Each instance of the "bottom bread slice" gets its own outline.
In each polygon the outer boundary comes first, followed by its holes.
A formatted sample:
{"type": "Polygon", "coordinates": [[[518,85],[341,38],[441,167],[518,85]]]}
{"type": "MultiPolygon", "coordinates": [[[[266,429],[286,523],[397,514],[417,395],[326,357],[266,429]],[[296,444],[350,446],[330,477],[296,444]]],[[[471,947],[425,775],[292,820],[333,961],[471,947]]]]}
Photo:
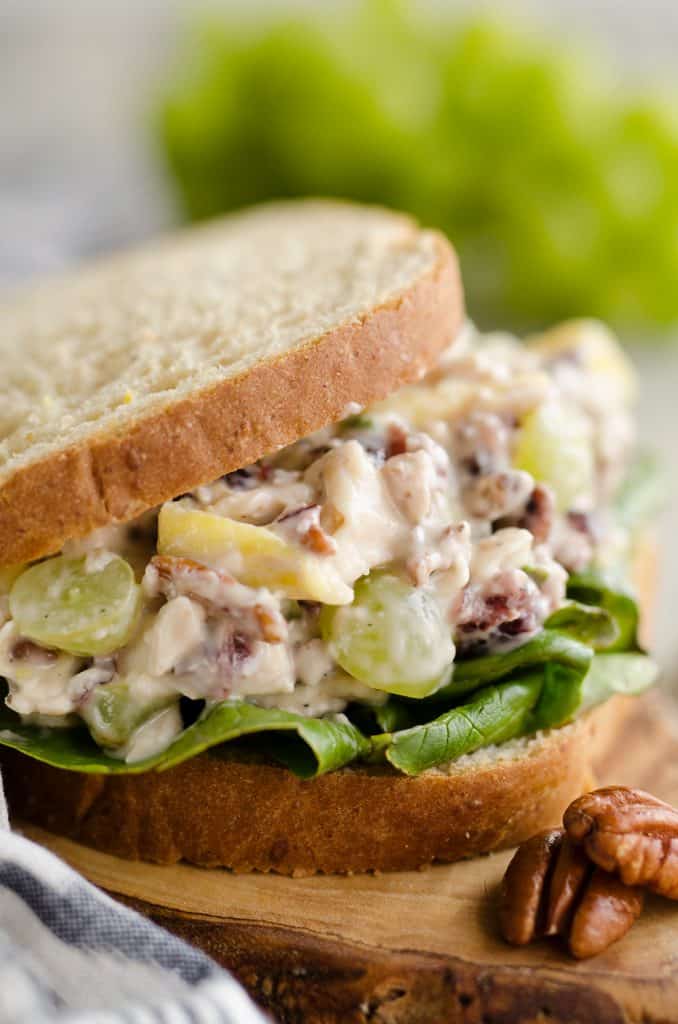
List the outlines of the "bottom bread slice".
{"type": "Polygon", "coordinates": [[[415,869],[436,861],[450,862],[518,843],[539,829],[558,822],[566,805],[592,784],[594,760],[604,757],[634,699],[616,697],[568,726],[480,751],[417,777],[406,777],[384,766],[352,766],[303,782],[282,766],[227,755],[206,753],[165,772],[123,776],[86,775],[52,768],[6,748],[0,757],[11,815],[123,858],[169,863],[183,860],[206,867],[225,867],[241,872],[256,870],[298,875],[415,869]]]}

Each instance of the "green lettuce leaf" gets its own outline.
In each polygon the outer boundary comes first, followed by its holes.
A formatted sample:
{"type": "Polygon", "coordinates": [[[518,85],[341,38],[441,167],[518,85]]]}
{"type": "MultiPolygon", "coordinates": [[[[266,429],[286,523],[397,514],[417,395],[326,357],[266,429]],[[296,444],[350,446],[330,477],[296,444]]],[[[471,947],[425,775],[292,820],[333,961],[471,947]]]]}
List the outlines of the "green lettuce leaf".
{"type": "Polygon", "coordinates": [[[552,662],[559,663],[585,673],[593,656],[592,648],[565,634],[552,629],[544,629],[524,645],[504,652],[468,659],[455,663],[452,681],[429,699],[436,702],[468,693],[486,684],[502,678],[516,671],[552,662]]]}
{"type": "Polygon", "coordinates": [[[640,651],[638,640],[639,611],[637,603],[633,595],[616,582],[611,580],[602,572],[592,571],[571,576],[567,585],[567,594],[570,599],[585,605],[595,606],[609,613],[616,624],[618,631],[617,639],[605,649],[611,652],[632,650],[640,651]]]}
{"type": "Polygon", "coordinates": [[[397,732],[389,737],[378,736],[380,753],[398,770],[413,775],[481,748],[543,729],[554,728],[573,720],[576,716],[616,694],[639,694],[656,682],[657,668],[646,655],[635,653],[595,655],[587,671],[557,663],[548,663],[527,674],[485,687],[475,693],[472,701],[449,710],[432,721],[397,732]]]}
{"type": "Polygon", "coordinates": [[[648,689],[656,682],[659,672],[658,666],[646,655],[634,652],[601,654],[595,657],[585,678],[582,690],[580,712],[603,702],[615,694],[638,695],[648,689]]]}
{"type": "Polygon", "coordinates": [[[542,689],[542,673],[533,673],[512,681],[481,689],[471,702],[448,711],[431,722],[393,734],[385,755],[388,761],[399,770],[409,775],[415,775],[427,769],[489,745],[501,743],[520,735],[525,731],[530,715],[542,689]]]}
{"type": "Polygon", "coordinates": [[[207,710],[197,721],[182,732],[166,750],[132,765],[111,757],[96,745],[85,728],[46,728],[22,724],[18,716],[5,706],[0,709],[0,743],[56,767],[88,773],[135,774],[150,770],[165,770],[209,749],[234,739],[255,734],[267,734],[267,754],[288,767],[302,778],[309,778],[338,768],[370,752],[370,742],[353,724],[340,720],[307,718],[276,709],[266,709],[239,702],[222,702],[207,710]]]}
{"type": "Polygon", "coordinates": [[[576,601],[569,601],[550,615],[543,625],[547,629],[553,629],[561,633],[565,633],[573,639],[591,647],[596,651],[607,649],[619,641],[620,627],[608,610],[576,601]]]}
{"type": "Polygon", "coordinates": [[[572,720],[581,709],[583,698],[584,681],[591,667],[576,668],[556,663],[547,663],[542,668],[542,686],[539,698],[527,723],[527,732],[558,727],[572,720]]]}

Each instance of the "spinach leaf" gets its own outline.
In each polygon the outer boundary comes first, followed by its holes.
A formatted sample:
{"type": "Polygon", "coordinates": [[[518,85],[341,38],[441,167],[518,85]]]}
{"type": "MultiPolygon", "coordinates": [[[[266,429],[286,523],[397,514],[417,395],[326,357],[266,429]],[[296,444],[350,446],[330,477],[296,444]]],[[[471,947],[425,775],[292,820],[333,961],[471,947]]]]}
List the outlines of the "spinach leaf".
{"type": "Polygon", "coordinates": [[[79,772],[112,774],[142,772],[155,765],[153,758],[130,765],[106,755],[96,744],[85,727],[57,728],[21,724],[20,717],[2,705],[0,709],[0,745],[15,749],[49,765],[79,772]]]}
{"type": "Polygon", "coordinates": [[[521,646],[505,652],[463,660],[455,663],[452,681],[433,695],[429,700],[436,701],[469,693],[482,685],[495,681],[515,671],[555,661],[585,673],[593,655],[592,648],[565,634],[549,629],[544,629],[532,639],[521,646]]]}
{"type": "Polygon", "coordinates": [[[579,714],[617,694],[639,695],[656,681],[658,670],[653,661],[644,654],[635,652],[605,653],[596,654],[585,674],[564,665],[550,664],[544,666],[544,685],[529,722],[530,731],[557,727],[571,720],[579,714]]]}
{"type": "Polygon", "coordinates": [[[567,586],[567,594],[569,598],[582,604],[596,606],[608,612],[618,627],[618,636],[615,642],[605,648],[611,652],[632,650],[639,651],[638,636],[639,613],[637,604],[632,594],[612,582],[602,572],[590,571],[585,573],[574,575],[569,578],[567,586]]]}
{"type": "Polygon", "coordinates": [[[575,601],[568,601],[548,617],[543,626],[547,629],[553,629],[597,650],[608,649],[618,642],[620,635],[620,627],[607,609],[575,601]]]}
{"type": "Polygon", "coordinates": [[[558,727],[617,693],[639,694],[653,684],[657,675],[657,668],[650,659],[639,653],[609,654],[597,654],[588,665],[575,666],[550,661],[533,671],[481,689],[469,703],[449,710],[432,721],[394,733],[391,737],[379,736],[378,747],[392,765],[410,776],[480,748],[539,730],[558,727]]]}
{"type": "Polygon", "coordinates": [[[588,669],[581,669],[555,663],[548,663],[542,667],[543,683],[539,698],[530,716],[527,732],[558,727],[573,719],[581,707],[584,682],[588,669]]]}
{"type": "Polygon", "coordinates": [[[224,701],[216,705],[177,738],[168,750],[159,766],[161,770],[172,766],[218,744],[237,738],[258,733],[270,733],[268,753],[304,779],[336,769],[369,752],[369,740],[349,721],[311,718],[276,709],[261,708],[248,703],[224,701]]]}
{"type": "Polygon", "coordinates": [[[381,732],[390,733],[405,729],[415,724],[418,705],[422,702],[416,701],[407,702],[391,699],[386,704],[374,709],[377,725],[381,732]]]}
{"type": "Polygon", "coordinates": [[[584,680],[580,712],[603,702],[615,694],[639,695],[656,682],[659,672],[657,665],[648,656],[634,652],[596,655],[584,680]]]}
{"type": "Polygon", "coordinates": [[[385,757],[397,769],[409,775],[415,775],[427,769],[474,751],[482,747],[506,741],[525,732],[530,713],[540,694],[543,682],[541,673],[531,673],[521,678],[480,690],[471,702],[448,711],[431,722],[393,734],[385,757]]]}
{"type": "Polygon", "coordinates": [[[151,770],[165,770],[211,748],[233,739],[254,734],[268,734],[267,753],[305,779],[340,767],[369,752],[370,742],[355,726],[341,720],[308,718],[276,709],[264,709],[247,703],[226,701],[215,705],[184,731],[163,752],[131,765],[106,755],[95,743],[85,728],[49,729],[22,724],[18,716],[4,706],[0,711],[0,744],[11,747],[55,767],[91,773],[132,774],[151,770]]]}

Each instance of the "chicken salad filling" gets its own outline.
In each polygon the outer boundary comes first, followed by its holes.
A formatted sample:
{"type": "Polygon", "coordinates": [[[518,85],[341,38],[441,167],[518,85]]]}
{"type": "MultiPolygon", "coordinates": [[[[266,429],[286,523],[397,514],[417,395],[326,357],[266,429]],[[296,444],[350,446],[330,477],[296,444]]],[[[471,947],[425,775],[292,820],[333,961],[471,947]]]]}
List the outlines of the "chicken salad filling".
{"type": "Polygon", "coordinates": [[[85,771],[169,764],[215,744],[253,733],[279,732],[271,753],[307,775],[369,756],[414,773],[486,744],[560,724],[617,689],[635,692],[651,682],[654,670],[637,645],[635,604],[624,589],[638,524],[619,514],[618,501],[634,459],[633,370],[602,324],[579,322],[561,326],[525,345],[505,335],[478,336],[470,326],[428,378],[369,410],[350,410],[341,422],[168,503],[130,524],[111,526],[32,566],[2,570],[0,669],[8,688],[0,741],[49,760],[50,734],[69,753],[52,762],[68,766],[85,727],[91,745],[85,771]],[[435,725],[450,714],[439,739],[435,725]]]}

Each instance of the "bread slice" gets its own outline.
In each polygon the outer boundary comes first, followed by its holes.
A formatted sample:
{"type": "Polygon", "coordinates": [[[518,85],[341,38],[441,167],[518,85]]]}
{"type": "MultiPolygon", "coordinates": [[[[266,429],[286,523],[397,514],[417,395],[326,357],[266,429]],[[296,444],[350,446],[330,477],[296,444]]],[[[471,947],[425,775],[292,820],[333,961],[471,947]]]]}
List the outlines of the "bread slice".
{"type": "Polygon", "coordinates": [[[271,204],[192,230],[28,290],[1,310],[0,457],[0,566],[26,561],[57,551],[68,538],[82,536],[113,521],[123,521],[339,419],[349,403],[369,404],[424,373],[452,340],[463,318],[462,294],[455,254],[440,233],[421,230],[410,218],[389,211],[327,200],[271,204]]]}

